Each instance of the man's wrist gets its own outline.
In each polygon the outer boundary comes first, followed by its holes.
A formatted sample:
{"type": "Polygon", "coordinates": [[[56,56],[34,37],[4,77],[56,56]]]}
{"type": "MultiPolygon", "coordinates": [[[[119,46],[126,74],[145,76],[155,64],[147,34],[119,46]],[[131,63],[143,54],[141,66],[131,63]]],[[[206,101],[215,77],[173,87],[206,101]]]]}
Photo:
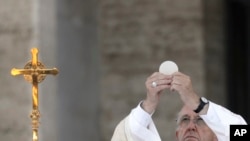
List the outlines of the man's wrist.
{"type": "Polygon", "coordinates": [[[199,113],[204,109],[207,104],[208,106],[209,101],[204,97],[200,97],[199,99],[199,103],[198,107],[194,110],[195,113],[199,113]]]}
{"type": "Polygon", "coordinates": [[[150,105],[146,100],[143,100],[140,105],[142,109],[151,115],[153,114],[155,110],[155,105],[154,107],[151,103],[150,105]]]}

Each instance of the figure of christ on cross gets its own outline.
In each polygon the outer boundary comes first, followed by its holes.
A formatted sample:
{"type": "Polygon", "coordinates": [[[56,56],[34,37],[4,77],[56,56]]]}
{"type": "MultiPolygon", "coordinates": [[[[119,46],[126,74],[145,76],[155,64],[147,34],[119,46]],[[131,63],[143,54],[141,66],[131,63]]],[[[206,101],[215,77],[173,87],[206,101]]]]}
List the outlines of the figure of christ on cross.
{"type": "Polygon", "coordinates": [[[39,99],[38,94],[38,83],[42,82],[45,79],[46,75],[50,74],[54,75],[58,74],[58,70],[56,68],[50,69],[45,69],[45,67],[42,63],[38,61],[38,49],[36,48],[32,48],[31,51],[32,56],[32,60],[25,65],[24,69],[18,69],[14,68],[11,70],[11,74],[14,76],[19,75],[24,75],[25,80],[26,80],[31,83],[32,83],[32,101],[33,103],[32,112],[30,116],[32,120],[33,140],[34,141],[38,141],[38,134],[39,122],[40,114],[38,106],[39,99]]]}

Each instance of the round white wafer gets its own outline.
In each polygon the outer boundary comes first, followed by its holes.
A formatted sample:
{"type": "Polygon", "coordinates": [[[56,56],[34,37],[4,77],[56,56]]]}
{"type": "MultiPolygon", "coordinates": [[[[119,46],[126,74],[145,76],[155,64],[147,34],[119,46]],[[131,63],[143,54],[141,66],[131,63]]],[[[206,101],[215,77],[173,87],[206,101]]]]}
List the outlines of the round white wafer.
{"type": "Polygon", "coordinates": [[[165,61],[160,65],[159,70],[159,72],[165,74],[165,75],[169,75],[173,74],[173,73],[178,71],[178,66],[172,61],[165,61]]]}

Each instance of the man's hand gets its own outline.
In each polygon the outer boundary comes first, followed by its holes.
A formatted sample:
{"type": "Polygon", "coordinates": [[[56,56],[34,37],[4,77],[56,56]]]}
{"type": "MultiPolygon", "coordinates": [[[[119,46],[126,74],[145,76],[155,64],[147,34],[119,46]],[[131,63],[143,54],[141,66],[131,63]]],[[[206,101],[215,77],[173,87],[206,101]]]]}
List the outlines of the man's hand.
{"type": "Polygon", "coordinates": [[[172,80],[170,90],[175,91],[177,91],[180,96],[180,97],[184,104],[188,106],[191,109],[196,109],[198,106],[200,102],[199,100],[199,96],[197,95],[193,89],[192,84],[190,77],[180,72],[177,72],[173,74],[173,82],[172,80]]]}
{"type": "Polygon", "coordinates": [[[159,102],[160,98],[161,95],[163,90],[168,89],[171,87],[171,83],[173,79],[173,76],[171,75],[165,75],[161,73],[157,72],[156,72],[147,78],[147,79],[145,83],[147,91],[147,96],[145,100],[143,101],[142,106],[143,109],[150,114],[152,114],[155,110],[159,102]],[[156,86],[152,85],[153,82],[156,83],[156,86]]]}

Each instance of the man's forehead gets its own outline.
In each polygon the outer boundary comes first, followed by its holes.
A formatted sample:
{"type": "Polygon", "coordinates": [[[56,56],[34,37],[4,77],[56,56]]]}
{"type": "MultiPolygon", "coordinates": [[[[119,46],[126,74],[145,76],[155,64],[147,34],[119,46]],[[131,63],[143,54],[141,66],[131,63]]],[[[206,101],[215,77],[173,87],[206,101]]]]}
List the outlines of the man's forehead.
{"type": "Polygon", "coordinates": [[[186,115],[190,116],[195,117],[199,115],[196,113],[191,109],[187,106],[183,106],[180,112],[179,111],[179,116],[185,116],[183,115],[188,116],[186,115]]]}

